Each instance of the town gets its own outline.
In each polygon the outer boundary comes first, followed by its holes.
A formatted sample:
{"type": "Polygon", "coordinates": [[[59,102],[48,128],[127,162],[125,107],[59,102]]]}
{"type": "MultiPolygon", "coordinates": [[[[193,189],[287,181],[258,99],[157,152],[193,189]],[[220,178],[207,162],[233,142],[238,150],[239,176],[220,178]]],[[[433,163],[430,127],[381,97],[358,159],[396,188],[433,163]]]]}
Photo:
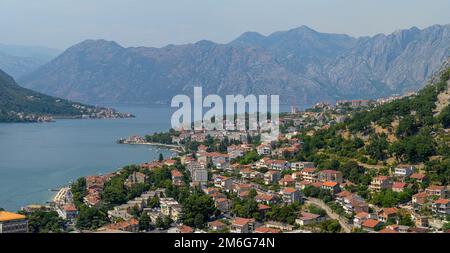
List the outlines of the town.
{"type": "Polygon", "coordinates": [[[357,100],[353,101],[340,101],[334,106],[321,102],[312,108],[302,112],[293,106],[290,113],[281,113],[280,118],[281,133],[276,141],[262,142],[260,132],[252,130],[240,131],[174,130],[164,133],[156,133],[142,137],[134,136],[118,141],[124,144],[159,144],[178,151],[175,156],[166,158],[161,154],[158,160],[140,164],[126,166],[111,174],[87,176],[60,190],[50,205],[32,205],[24,207],[17,213],[0,211],[0,233],[19,232],[125,233],[342,233],[436,233],[449,231],[450,205],[449,187],[431,175],[423,162],[405,163],[391,158],[381,162],[375,160],[370,149],[364,148],[365,142],[372,142],[371,138],[342,138],[325,134],[349,120],[351,113],[381,106],[386,100],[374,101],[357,100]],[[336,142],[326,149],[317,140],[324,141],[324,136],[336,142]],[[364,149],[366,153],[356,154],[364,149]]]}

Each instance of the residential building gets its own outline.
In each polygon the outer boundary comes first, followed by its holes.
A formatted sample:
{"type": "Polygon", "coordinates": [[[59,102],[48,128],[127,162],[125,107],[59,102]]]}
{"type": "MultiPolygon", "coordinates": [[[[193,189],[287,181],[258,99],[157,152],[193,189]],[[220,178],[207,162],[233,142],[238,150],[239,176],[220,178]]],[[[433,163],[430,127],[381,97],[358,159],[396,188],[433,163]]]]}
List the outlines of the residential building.
{"type": "Polygon", "coordinates": [[[424,192],[420,192],[418,193],[413,195],[411,201],[414,207],[418,207],[424,205],[428,200],[428,193],[424,192]]]}
{"type": "Polygon", "coordinates": [[[302,201],[302,197],[301,192],[297,189],[288,187],[281,190],[281,192],[282,198],[284,203],[290,204],[297,203],[301,203],[302,201]]]}
{"type": "Polygon", "coordinates": [[[160,200],[160,204],[161,212],[162,214],[169,217],[173,220],[176,221],[180,218],[182,211],[182,207],[177,201],[172,198],[161,198],[160,200]]]}
{"type": "Polygon", "coordinates": [[[336,193],[335,201],[340,205],[341,205],[347,214],[358,213],[368,213],[369,211],[369,207],[368,205],[363,198],[357,195],[347,191],[343,191],[337,194],[336,193]]]}
{"type": "Polygon", "coordinates": [[[215,204],[216,208],[222,212],[222,213],[226,213],[230,211],[232,204],[231,200],[230,200],[225,197],[221,197],[223,198],[219,198],[215,199],[215,204]]]}
{"type": "Polygon", "coordinates": [[[398,182],[394,182],[392,185],[392,190],[395,192],[403,192],[404,190],[407,186],[407,184],[406,183],[398,182]]]}
{"type": "Polygon", "coordinates": [[[233,233],[252,233],[255,229],[255,219],[251,219],[236,217],[232,222],[230,230],[233,233]]]}
{"type": "Polygon", "coordinates": [[[302,170],[306,168],[313,168],[315,167],[313,162],[307,162],[301,161],[299,162],[295,162],[291,163],[291,169],[294,170],[302,170]]]}
{"type": "Polygon", "coordinates": [[[264,144],[259,145],[256,150],[259,155],[263,155],[266,156],[271,155],[271,151],[272,151],[271,145],[267,144],[266,144],[262,143],[264,144]]]}
{"type": "Polygon", "coordinates": [[[227,225],[224,223],[218,220],[214,220],[216,221],[209,222],[208,225],[209,228],[214,231],[221,231],[227,228],[227,225]]]}
{"type": "Polygon", "coordinates": [[[232,185],[233,181],[232,178],[224,176],[219,175],[214,178],[214,186],[228,192],[228,191],[232,190],[232,185]]]}
{"type": "Polygon", "coordinates": [[[361,224],[361,228],[362,228],[368,231],[375,231],[379,229],[381,227],[382,223],[380,221],[372,219],[367,219],[366,221],[361,224]]]}
{"type": "Polygon", "coordinates": [[[299,225],[304,226],[315,224],[322,221],[322,217],[319,215],[306,212],[301,212],[295,221],[295,223],[299,225]]]}
{"type": "Polygon", "coordinates": [[[136,233],[139,232],[139,222],[137,219],[131,218],[133,219],[122,221],[121,221],[117,223],[110,224],[100,229],[98,230],[100,231],[107,229],[105,230],[119,231],[123,231],[132,233],[136,233]]]}
{"type": "Polygon", "coordinates": [[[397,218],[398,209],[394,207],[395,208],[384,208],[380,211],[379,211],[377,215],[378,215],[378,219],[380,222],[384,222],[384,223],[388,221],[388,220],[392,220],[397,218]]]}
{"type": "Polygon", "coordinates": [[[445,199],[439,198],[441,199],[438,199],[432,203],[432,210],[435,216],[445,219],[450,215],[450,199],[445,199]]]}
{"type": "Polygon", "coordinates": [[[332,195],[336,194],[340,190],[339,185],[339,183],[331,181],[326,181],[325,183],[324,181],[321,187],[322,189],[330,191],[332,195]]]}
{"type": "Polygon", "coordinates": [[[316,168],[308,167],[306,168],[305,168],[301,171],[302,177],[302,178],[304,181],[308,181],[312,183],[319,181],[318,180],[318,173],[316,168]]]}
{"type": "Polygon", "coordinates": [[[419,173],[414,173],[410,175],[410,179],[412,179],[419,183],[423,183],[427,178],[425,174],[419,173]]]}
{"type": "Polygon", "coordinates": [[[268,170],[264,175],[264,181],[266,185],[273,184],[277,183],[281,178],[281,173],[279,171],[273,170],[268,170]]]}
{"type": "Polygon", "coordinates": [[[398,165],[394,170],[394,176],[403,177],[401,178],[406,178],[408,177],[416,171],[416,170],[415,166],[409,165],[398,165]]]}
{"type": "Polygon", "coordinates": [[[392,183],[391,179],[387,176],[378,176],[374,178],[373,179],[370,185],[369,184],[369,189],[375,192],[378,192],[384,189],[391,189],[392,185],[392,183]]]}
{"type": "Polygon", "coordinates": [[[280,185],[285,187],[290,186],[295,186],[295,181],[292,177],[291,175],[285,175],[279,182],[280,185]]]}
{"type": "Polygon", "coordinates": [[[257,233],[281,233],[281,230],[278,229],[265,226],[261,226],[257,228],[256,228],[254,232],[257,233]]]}
{"type": "Polygon", "coordinates": [[[198,185],[206,185],[206,184],[208,181],[208,172],[205,165],[198,162],[191,162],[187,167],[187,168],[190,173],[192,184],[197,186],[198,185]]]}
{"type": "Polygon", "coordinates": [[[435,196],[439,198],[446,198],[447,196],[447,190],[446,186],[441,186],[434,185],[427,187],[425,191],[428,195],[432,196],[435,196]]]}
{"type": "Polygon", "coordinates": [[[147,177],[144,173],[138,172],[133,172],[127,179],[125,182],[125,186],[128,188],[130,188],[135,185],[145,183],[147,177]]]}
{"type": "Polygon", "coordinates": [[[324,171],[319,171],[318,176],[319,181],[324,182],[330,181],[333,182],[342,183],[343,181],[343,176],[342,172],[334,170],[322,170],[324,171]]]}
{"type": "Polygon", "coordinates": [[[63,219],[70,220],[74,221],[76,219],[78,215],[78,211],[74,204],[66,204],[58,212],[63,219]]]}
{"type": "Polygon", "coordinates": [[[0,211],[0,234],[5,233],[27,233],[28,231],[28,221],[26,218],[26,216],[15,213],[4,211],[0,211]]]}
{"type": "Polygon", "coordinates": [[[282,171],[290,169],[290,163],[288,161],[284,160],[270,160],[269,162],[270,166],[269,168],[273,170],[277,170],[282,171]]]}
{"type": "Polygon", "coordinates": [[[183,186],[184,184],[184,179],[183,174],[179,171],[175,169],[173,169],[172,171],[171,169],[172,184],[175,186],[183,186]]]}

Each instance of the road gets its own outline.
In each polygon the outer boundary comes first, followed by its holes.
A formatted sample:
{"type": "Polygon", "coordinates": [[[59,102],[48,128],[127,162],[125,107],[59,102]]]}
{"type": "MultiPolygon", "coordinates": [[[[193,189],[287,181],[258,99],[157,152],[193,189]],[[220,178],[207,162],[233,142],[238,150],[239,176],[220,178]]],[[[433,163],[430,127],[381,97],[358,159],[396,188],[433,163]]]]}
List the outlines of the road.
{"type": "Polygon", "coordinates": [[[337,214],[333,212],[329,206],[325,204],[322,200],[314,198],[306,198],[305,204],[313,204],[320,207],[321,208],[326,212],[329,217],[333,219],[338,220],[341,226],[346,233],[351,233],[352,229],[352,226],[349,224],[341,217],[337,214]]]}

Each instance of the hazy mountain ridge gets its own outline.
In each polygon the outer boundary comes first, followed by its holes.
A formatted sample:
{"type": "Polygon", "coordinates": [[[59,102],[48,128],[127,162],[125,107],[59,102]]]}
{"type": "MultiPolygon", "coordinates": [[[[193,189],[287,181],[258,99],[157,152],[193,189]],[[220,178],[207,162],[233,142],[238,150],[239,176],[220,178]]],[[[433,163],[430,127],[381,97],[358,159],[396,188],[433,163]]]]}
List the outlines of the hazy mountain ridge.
{"type": "Polygon", "coordinates": [[[421,30],[415,27],[405,30],[400,30],[388,35],[379,34],[372,37],[354,38],[346,35],[319,33],[305,26],[282,32],[277,32],[267,36],[252,32],[245,33],[228,44],[217,44],[206,40],[191,44],[153,48],[142,47],[124,48],[116,43],[102,40],[87,40],[70,48],[55,59],[31,74],[20,79],[20,83],[26,87],[48,94],[90,103],[168,103],[174,94],[186,93],[190,94],[194,85],[202,85],[205,93],[234,94],[280,94],[282,102],[290,103],[294,100],[301,105],[307,105],[324,100],[332,101],[349,98],[370,98],[419,89],[425,84],[427,79],[450,54],[450,26],[437,25],[421,30]]]}
{"type": "Polygon", "coordinates": [[[60,52],[59,50],[46,48],[42,47],[35,47],[14,45],[10,45],[0,44],[0,69],[2,69],[11,75],[15,78],[21,77],[34,71],[58,55],[60,52]]]}

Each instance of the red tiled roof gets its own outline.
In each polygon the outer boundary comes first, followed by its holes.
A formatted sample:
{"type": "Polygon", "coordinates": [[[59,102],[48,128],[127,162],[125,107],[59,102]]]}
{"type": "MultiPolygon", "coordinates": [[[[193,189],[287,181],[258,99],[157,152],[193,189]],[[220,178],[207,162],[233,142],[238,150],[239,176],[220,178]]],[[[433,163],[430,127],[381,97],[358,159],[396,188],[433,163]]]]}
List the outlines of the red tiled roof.
{"type": "Polygon", "coordinates": [[[404,188],[406,187],[406,183],[398,182],[394,182],[392,186],[392,188],[398,188],[396,189],[404,188]]]}
{"type": "Polygon", "coordinates": [[[258,210],[261,211],[267,210],[271,209],[271,207],[263,204],[258,204],[258,210]]]}
{"type": "Polygon", "coordinates": [[[380,223],[378,220],[369,219],[365,221],[362,225],[364,227],[373,228],[377,227],[380,223]]]}
{"type": "Polygon", "coordinates": [[[301,171],[303,172],[310,173],[312,173],[316,171],[316,168],[305,168],[301,171]]]}
{"type": "Polygon", "coordinates": [[[326,181],[328,182],[324,182],[323,185],[323,186],[328,187],[334,187],[338,185],[338,183],[336,182],[326,181]]]}
{"type": "Polygon", "coordinates": [[[400,232],[390,229],[387,228],[380,230],[379,233],[398,233],[400,232]]]}
{"type": "Polygon", "coordinates": [[[257,233],[281,233],[281,230],[273,228],[265,227],[266,226],[262,226],[255,229],[256,234],[257,233]]]}
{"type": "Polygon", "coordinates": [[[365,212],[360,212],[356,214],[355,217],[360,218],[365,218],[369,216],[369,213],[365,212]]]}
{"type": "Polygon", "coordinates": [[[218,220],[216,220],[208,223],[210,227],[221,227],[226,225],[222,222],[218,220]]]}
{"type": "Polygon", "coordinates": [[[337,197],[348,197],[354,194],[350,193],[352,192],[346,191],[345,190],[336,194],[337,197]]]}
{"type": "Polygon", "coordinates": [[[181,234],[182,233],[193,233],[194,231],[195,230],[191,227],[186,225],[182,225],[178,227],[178,228],[181,234]]]}
{"type": "Polygon", "coordinates": [[[181,177],[184,175],[179,171],[174,169],[174,170],[171,171],[172,178],[173,177],[181,177]]]}
{"type": "Polygon", "coordinates": [[[71,204],[68,204],[64,205],[63,209],[67,212],[73,212],[77,211],[77,207],[76,209],[75,205],[71,204]]]}
{"type": "Polygon", "coordinates": [[[398,209],[394,207],[392,208],[385,208],[381,211],[386,215],[389,215],[396,214],[398,210],[398,209]]]}
{"type": "Polygon", "coordinates": [[[450,201],[449,199],[439,199],[437,200],[433,203],[440,204],[444,204],[445,205],[449,203],[450,201]]]}
{"type": "Polygon", "coordinates": [[[286,193],[293,193],[297,191],[297,189],[288,187],[288,188],[283,189],[283,192],[286,193]]]}
{"type": "Polygon", "coordinates": [[[445,186],[441,186],[434,185],[430,186],[426,189],[429,190],[444,190],[445,188],[445,186]]]}
{"type": "Polygon", "coordinates": [[[255,219],[242,218],[238,217],[233,220],[233,225],[243,226],[249,223],[254,222],[255,222],[255,219]]]}

